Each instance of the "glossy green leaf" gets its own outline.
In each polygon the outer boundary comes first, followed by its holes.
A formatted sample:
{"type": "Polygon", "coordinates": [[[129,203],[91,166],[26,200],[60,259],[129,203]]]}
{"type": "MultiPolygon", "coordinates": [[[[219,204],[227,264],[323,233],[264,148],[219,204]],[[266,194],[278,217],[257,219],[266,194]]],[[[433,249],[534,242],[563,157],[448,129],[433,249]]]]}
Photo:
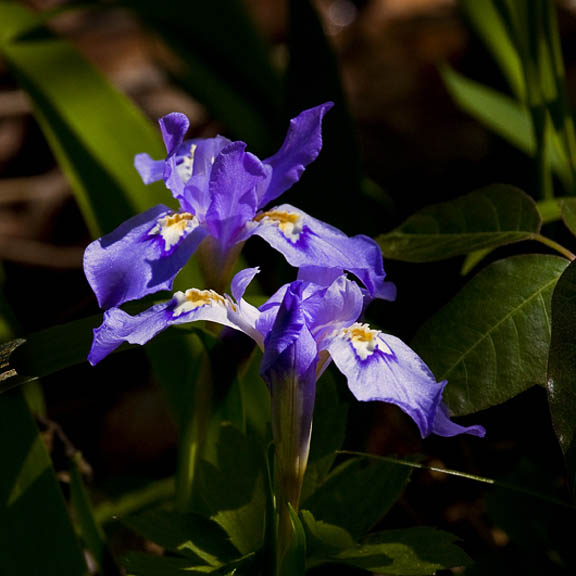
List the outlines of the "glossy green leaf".
{"type": "Polygon", "coordinates": [[[545,255],[522,255],[501,260],[489,265],[468,282],[452,300],[420,328],[411,344],[429,366],[438,380],[449,380],[443,396],[454,415],[462,415],[478,411],[505,401],[534,385],[545,385],[547,359],[550,340],[550,303],[555,284],[569,263],[566,259],[545,255]]]}
{"type": "Polygon", "coordinates": [[[419,527],[400,530],[393,530],[371,534],[360,546],[342,552],[334,557],[334,561],[340,562],[374,572],[403,576],[418,576],[433,575],[439,570],[465,566],[471,563],[470,559],[466,553],[454,543],[457,538],[449,533],[431,528],[419,527]]]}
{"type": "MultiPolygon", "coordinates": [[[[482,84],[466,78],[448,66],[444,65],[440,69],[445,85],[457,104],[466,112],[489,129],[529,156],[534,156],[536,152],[536,144],[533,131],[531,117],[528,110],[515,102],[510,98],[482,84]]],[[[551,145],[547,147],[548,161],[553,171],[560,178],[566,190],[570,190],[572,177],[569,163],[557,138],[550,134],[551,145]]]]}
{"type": "Polygon", "coordinates": [[[571,491],[576,494],[576,265],[573,261],[564,272],[558,281],[552,297],[552,324],[550,350],[548,369],[547,389],[552,419],[556,434],[565,459],[568,471],[571,491]]]}
{"type": "Polygon", "coordinates": [[[339,526],[348,531],[354,539],[363,537],[374,524],[384,516],[400,496],[404,489],[410,475],[410,470],[384,461],[368,461],[364,459],[351,459],[336,467],[321,486],[308,498],[303,502],[302,507],[308,510],[320,521],[339,526]]]}
{"type": "Polygon", "coordinates": [[[425,208],[410,217],[401,225],[390,233],[379,236],[377,240],[385,258],[395,259],[412,262],[426,262],[439,260],[533,238],[539,232],[541,223],[539,213],[533,200],[519,189],[504,185],[494,185],[473,192],[457,199],[425,208]]]}
{"type": "Polygon", "coordinates": [[[82,553],[67,512],[66,505],[59,487],[46,450],[20,390],[13,390],[0,396],[0,453],[2,462],[0,480],[0,574],[10,574],[34,575],[57,574],[61,576],[83,576],[87,573],[82,553]]]}

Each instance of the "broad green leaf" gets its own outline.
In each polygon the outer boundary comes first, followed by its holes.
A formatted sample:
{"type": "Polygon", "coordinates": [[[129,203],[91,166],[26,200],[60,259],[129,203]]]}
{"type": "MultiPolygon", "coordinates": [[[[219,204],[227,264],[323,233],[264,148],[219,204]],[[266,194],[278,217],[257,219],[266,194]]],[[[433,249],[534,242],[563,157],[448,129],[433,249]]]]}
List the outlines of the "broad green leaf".
{"type": "Polygon", "coordinates": [[[29,95],[37,118],[58,160],[71,182],[83,214],[94,235],[109,231],[135,212],[144,210],[160,202],[168,202],[171,198],[159,185],[145,186],[133,166],[134,155],[139,152],[147,152],[158,159],[165,154],[158,133],[147,120],[128,99],[116,90],[67,42],[50,34],[40,26],[40,17],[36,16],[20,3],[3,1],[0,5],[0,22],[12,32],[0,41],[0,52],[18,81],[29,95]],[[34,35],[18,35],[28,31],[33,23],[39,28],[34,35]]]}
{"type": "Polygon", "coordinates": [[[211,520],[197,514],[182,514],[160,509],[145,511],[137,515],[125,518],[124,522],[135,531],[147,539],[176,554],[184,556],[200,565],[219,567],[232,561],[239,555],[230,542],[226,533],[220,526],[211,520]]]}
{"type": "Polygon", "coordinates": [[[564,272],[558,281],[552,297],[551,317],[552,321],[550,352],[548,363],[547,391],[554,428],[567,465],[571,493],[576,494],[576,265],[573,261],[564,272]]]}
{"type": "Polygon", "coordinates": [[[410,217],[396,229],[377,238],[385,258],[395,259],[412,262],[429,262],[529,239],[539,233],[541,222],[535,203],[528,195],[516,188],[503,185],[494,185],[473,192],[457,199],[425,208],[410,217]]]}
{"type": "Polygon", "coordinates": [[[222,0],[218,2],[190,2],[186,0],[167,0],[162,3],[151,0],[126,0],[125,4],[141,17],[151,30],[160,35],[179,60],[173,71],[186,89],[209,109],[219,121],[224,123],[233,136],[248,142],[249,149],[257,153],[273,153],[272,147],[276,144],[281,101],[280,78],[270,61],[270,48],[261,37],[253,24],[243,3],[238,0],[222,0]]]}
{"type": "MultiPolygon", "coordinates": [[[[536,147],[530,114],[528,110],[508,97],[484,85],[469,79],[463,76],[448,66],[444,64],[440,70],[444,82],[448,90],[458,105],[467,113],[498,135],[520,150],[532,157],[536,154],[536,147]]],[[[569,163],[563,153],[558,139],[551,134],[551,145],[547,147],[548,161],[552,169],[562,182],[565,189],[570,191],[572,177],[569,163]]]]}
{"type": "Polygon", "coordinates": [[[515,94],[521,99],[524,92],[524,82],[522,65],[515,47],[510,37],[505,22],[498,11],[495,0],[461,0],[460,4],[469,20],[492,54],[515,94]]]}
{"type": "Polygon", "coordinates": [[[87,573],[81,549],[77,540],[47,452],[21,392],[14,390],[0,396],[0,455],[2,462],[0,480],[0,573],[36,576],[51,574],[62,576],[83,576],[87,573]]]}
{"type": "Polygon", "coordinates": [[[266,501],[264,487],[264,457],[262,449],[258,441],[251,437],[242,435],[239,431],[230,426],[224,425],[219,440],[217,466],[205,461],[200,464],[197,488],[197,500],[199,512],[210,517],[226,531],[235,547],[243,554],[248,554],[258,549],[262,543],[265,527],[265,517],[266,501]]]}
{"type": "Polygon", "coordinates": [[[565,224],[572,233],[572,234],[576,236],[576,198],[563,198],[560,202],[562,220],[563,220],[565,224]]]}
{"type": "Polygon", "coordinates": [[[419,527],[400,530],[393,530],[372,534],[358,547],[344,551],[334,557],[334,561],[343,563],[375,572],[401,576],[418,576],[433,575],[439,570],[465,566],[471,563],[470,559],[464,551],[453,542],[458,538],[448,533],[431,528],[419,527]]]}
{"type": "Polygon", "coordinates": [[[555,284],[569,263],[566,259],[547,255],[521,255],[501,260],[489,265],[468,282],[452,300],[420,328],[411,344],[429,366],[438,380],[449,380],[443,396],[454,415],[462,415],[478,411],[505,401],[534,385],[546,385],[546,368],[550,338],[550,303],[555,284]]]}
{"type": "Polygon", "coordinates": [[[342,527],[355,538],[362,538],[373,525],[383,517],[403,492],[410,475],[410,470],[382,461],[368,461],[362,458],[349,460],[335,468],[325,481],[310,497],[303,501],[303,507],[310,511],[317,520],[342,527]]]}

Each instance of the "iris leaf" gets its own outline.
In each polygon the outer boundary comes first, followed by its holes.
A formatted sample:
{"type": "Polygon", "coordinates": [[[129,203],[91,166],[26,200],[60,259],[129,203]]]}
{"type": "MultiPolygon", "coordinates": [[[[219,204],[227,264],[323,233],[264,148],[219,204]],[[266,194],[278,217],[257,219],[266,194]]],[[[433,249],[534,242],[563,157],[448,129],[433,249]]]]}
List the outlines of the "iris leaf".
{"type": "Polygon", "coordinates": [[[566,259],[547,255],[521,255],[501,260],[489,265],[468,282],[452,300],[420,328],[411,344],[430,367],[437,379],[450,381],[443,394],[454,416],[468,414],[502,403],[534,385],[545,385],[547,360],[550,341],[550,304],[555,284],[569,263],[566,259]]]}
{"type": "Polygon", "coordinates": [[[395,259],[412,262],[426,262],[439,260],[533,238],[539,232],[541,223],[539,213],[533,200],[518,188],[502,185],[495,185],[475,191],[452,201],[427,207],[411,216],[396,229],[377,238],[385,258],[395,259]]]}

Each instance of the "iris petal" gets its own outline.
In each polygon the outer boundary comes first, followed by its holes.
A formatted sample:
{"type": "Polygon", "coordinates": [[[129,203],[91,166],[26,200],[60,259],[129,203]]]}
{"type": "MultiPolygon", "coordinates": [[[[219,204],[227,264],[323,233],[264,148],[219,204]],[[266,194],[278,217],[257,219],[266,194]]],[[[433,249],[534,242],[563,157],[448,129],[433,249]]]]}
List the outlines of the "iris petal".
{"type": "Polygon", "coordinates": [[[171,289],[173,280],[206,235],[206,231],[198,226],[186,235],[166,252],[161,238],[151,233],[159,220],[173,212],[165,205],[159,205],[126,221],[111,233],[91,243],[86,249],[84,256],[84,271],[101,307],[108,308],[158,291],[171,289]]]}

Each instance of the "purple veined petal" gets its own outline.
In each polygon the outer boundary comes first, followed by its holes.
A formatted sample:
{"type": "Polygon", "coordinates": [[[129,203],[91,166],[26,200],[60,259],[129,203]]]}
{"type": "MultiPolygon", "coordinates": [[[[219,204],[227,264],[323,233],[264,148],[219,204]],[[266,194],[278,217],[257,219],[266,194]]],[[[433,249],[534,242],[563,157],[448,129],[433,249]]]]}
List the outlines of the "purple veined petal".
{"type": "Polygon", "coordinates": [[[257,273],[259,273],[259,268],[247,268],[237,273],[231,281],[231,291],[235,302],[230,302],[228,308],[228,319],[235,328],[243,332],[253,339],[260,348],[264,349],[264,337],[257,327],[261,314],[259,310],[244,300],[243,296],[246,289],[257,273]]]}
{"type": "Polygon", "coordinates": [[[322,120],[325,113],[332,108],[333,103],[328,102],[319,106],[304,111],[291,120],[284,142],[278,151],[272,156],[266,159],[264,163],[272,167],[271,179],[259,199],[259,208],[263,207],[289,189],[293,184],[299,180],[307,165],[316,159],[322,147],[322,120]]]}
{"type": "MultiPolygon", "coordinates": [[[[434,434],[446,437],[450,437],[464,433],[480,437],[485,437],[486,431],[481,425],[462,426],[455,423],[450,420],[450,416],[447,408],[443,402],[438,405],[438,409],[434,420],[432,432],[434,434]]],[[[445,385],[447,383],[442,381],[441,385],[445,385]]]]}
{"type": "MultiPolygon", "coordinates": [[[[325,223],[288,204],[285,204],[261,213],[256,216],[251,233],[261,237],[282,254],[291,265],[300,268],[315,267],[317,272],[321,269],[335,269],[340,272],[347,271],[355,275],[365,286],[371,298],[395,299],[396,291],[394,284],[385,281],[385,274],[380,250],[376,242],[366,236],[360,235],[349,237],[336,228],[325,223]]],[[[324,283],[331,273],[327,270],[327,277],[320,280],[324,283]]],[[[312,269],[303,273],[309,277],[312,269]]]]}
{"type": "Polygon", "coordinates": [[[227,318],[228,301],[224,297],[211,290],[190,289],[184,292],[176,292],[171,300],[154,306],[133,317],[119,308],[112,308],[104,313],[103,324],[94,330],[94,338],[88,359],[93,366],[125,342],[142,345],[172,325],[188,323],[202,320],[206,320],[230,327],[235,327],[227,318]]]}
{"type": "Polygon", "coordinates": [[[323,341],[328,338],[335,332],[349,326],[357,321],[363,312],[364,297],[360,288],[356,283],[341,275],[327,287],[320,288],[315,284],[307,284],[307,288],[304,293],[304,297],[301,305],[309,327],[320,349],[328,345],[323,341]]]}
{"type": "Polygon", "coordinates": [[[444,383],[437,383],[434,376],[418,355],[399,339],[394,336],[370,329],[367,325],[358,323],[340,331],[329,343],[328,350],[337,367],[347,378],[349,389],[359,401],[381,401],[395,404],[410,416],[419,428],[422,438],[434,432],[434,424],[441,400],[444,383]]]}
{"type": "Polygon", "coordinates": [[[224,249],[244,239],[238,236],[245,229],[245,224],[253,219],[257,209],[256,185],[267,177],[267,172],[257,157],[245,151],[245,144],[241,142],[234,142],[225,148],[215,160],[211,175],[209,186],[211,198],[211,203],[206,215],[206,224],[212,236],[218,238],[224,249]]]}
{"type": "Polygon", "coordinates": [[[167,206],[159,205],[126,221],[112,232],[88,245],[84,254],[84,271],[101,307],[108,308],[163,290],[169,290],[176,275],[185,264],[206,235],[206,231],[198,226],[191,214],[173,213],[167,206]]]}
{"type": "Polygon", "coordinates": [[[155,161],[146,153],[136,154],[134,161],[134,165],[141,177],[145,185],[147,185],[163,179],[164,173],[164,160],[155,161]]]}
{"type": "Polygon", "coordinates": [[[184,138],[189,128],[189,121],[185,114],[175,112],[167,115],[159,119],[159,123],[161,132],[168,155],[171,156],[177,152],[184,140],[184,138]]]}

